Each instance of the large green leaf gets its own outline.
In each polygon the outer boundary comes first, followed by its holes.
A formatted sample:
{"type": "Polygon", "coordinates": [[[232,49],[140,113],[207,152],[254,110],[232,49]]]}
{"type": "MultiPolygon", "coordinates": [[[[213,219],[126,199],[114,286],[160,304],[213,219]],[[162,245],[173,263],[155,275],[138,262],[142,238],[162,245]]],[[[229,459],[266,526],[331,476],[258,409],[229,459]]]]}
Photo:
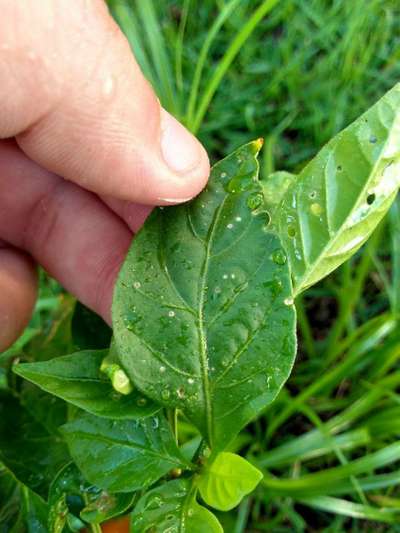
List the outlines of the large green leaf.
{"type": "Polygon", "coordinates": [[[239,455],[228,452],[222,452],[217,455],[214,461],[211,462],[200,475],[198,486],[203,500],[210,506],[219,510],[226,511],[231,510],[239,504],[243,497],[252,492],[261,480],[263,475],[260,471],[239,455]]]}
{"type": "Polygon", "coordinates": [[[213,167],[208,187],[191,204],[155,210],[135,239],[121,271],[114,294],[113,309],[114,334],[121,362],[134,383],[148,396],[165,405],[180,408],[199,429],[213,447],[222,448],[262,409],[273,400],[290,373],[295,355],[295,315],[289,269],[278,237],[268,231],[266,214],[259,209],[263,201],[256,157],[261,144],[257,141],[243,147],[213,167]]]}
{"type": "Polygon", "coordinates": [[[186,461],[180,453],[167,422],[163,417],[158,415],[142,420],[110,420],[86,414],[63,426],[62,431],[69,446],[72,457],[86,478],[92,483],[104,489],[117,492],[131,492],[142,488],[156,481],[174,467],[181,467],[188,466],[186,461]]]}
{"type": "Polygon", "coordinates": [[[160,408],[153,402],[147,399],[137,390],[128,395],[121,395],[113,389],[110,382],[100,371],[101,362],[108,352],[107,350],[86,350],[84,351],[42,362],[20,364],[14,367],[14,372],[36,384],[44,390],[65,400],[95,415],[109,418],[134,419],[148,416],[155,413],[160,408]]]}
{"type": "Polygon", "coordinates": [[[190,481],[182,479],[169,482],[148,492],[140,499],[133,512],[131,522],[131,533],[145,533],[150,531],[156,533],[174,532],[187,533],[223,533],[223,529],[215,516],[205,508],[199,505],[195,500],[190,481]]]}
{"type": "Polygon", "coordinates": [[[13,396],[0,396],[0,459],[19,481],[46,499],[49,484],[61,466],[69,460],[68,450],[58,435],[51,433],[40,423],[31,416],[19,403],[13,396]]]}
{"type": "Polygon", "coordinates": [[[295,294],[298,294],[324,277],[346,260],[364,243],[388,210],[396,195],[400,184],[400,83],[352,124],[332,139],[302,171],[296,180],[287,180],[288,189],[279,205],[275,205],[272,192],[276,190],[277,174],[271,176],[271,182],[267,179],[264,186],[267,200],[271,207],[273,226],[278,230],[288,255],[293,277],[295,294]]]}

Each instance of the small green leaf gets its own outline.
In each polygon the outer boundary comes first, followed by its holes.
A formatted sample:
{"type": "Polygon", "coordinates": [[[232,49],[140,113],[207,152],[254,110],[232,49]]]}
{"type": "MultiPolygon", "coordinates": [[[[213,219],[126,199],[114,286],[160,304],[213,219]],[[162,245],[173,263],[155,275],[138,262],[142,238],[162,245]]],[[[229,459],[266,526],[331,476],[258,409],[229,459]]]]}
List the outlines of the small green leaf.
{"type": "MultiPolygon", "coordinates": [[[[397,84],[362,116],[331,140],[302,171],[286,192],[280,205],[270,204],[273,210],[272,221],[274,228],[278,231],[288,255],[293,277],[295,296],[330,273],[358,250],[385,215],[397,194],[400,184],[400,84],[397,84]]],[[[268,178],[263,186],[268,188],[268,178]]]]}
{"type": "Polygon", "coordinates": [[[267,214],[259,209],[264,201],[262,186],[259,181],[257,156],[261,143],[257,141],[244,146],[213,167],[208,187],[193,201],[184,205],[155,210],[136,237],[120,273],[114,294],[113,307],[114,334],[121,364],[136,387],[160,404],[180,409],[197,427],[213,449],[223,449],[245,425],[273,400],[291,371],[296,351],[295,314],[289,269],[280,239],[269,231],[267,214]]]}
{"type": "Polygon", "coordinates": [[[62,431],[69,446],[72,457],[86,478],[92,483],[104,489],[113,492],[131,492],[152,484],[175,467],[188,467],[187,463],[180,453],[168,424],[162,416],[157,415],[141,420],[110,420],[89,415],[83,415],[62,427],[62,431]]]}
{"type": "Polygon", "coordinates": [[[161,409],[155,403],[145,398],[137,390],[128,395],[122,395],[115,390],[110,382],[100,371],[100,365],[109,351],[105,350],[95,351],[88,350],[56,358],[45,362],[27,363],[14,366],[14,372],[42,388],[42,389],[67,401],[82,409],[98,416],[116,419],[134,419],[151,415],[161,409]]]}
{"type": "Polygon", "coordinates": [[[198,487],[203,500],[210,506],[222,511],[226,511],[230,510],[238,505],[244,496],[252,492],[263,477],[260,471],[239,455],[227,452],[223,452],[218,454],[214,461],[209,465],[201,475],[199,480],[198,487]]]}
{"type": "Polygon", "coordinates": [[[181,533],[223,533],[223,529],[215,516],[208,510],[197,503],[189,480],[182,479],[168,482],[146,493],[139,501],[135,507],[131,520],[131,533],[144,533],[148,532],[161,533],[177,531],[181,533]]]}

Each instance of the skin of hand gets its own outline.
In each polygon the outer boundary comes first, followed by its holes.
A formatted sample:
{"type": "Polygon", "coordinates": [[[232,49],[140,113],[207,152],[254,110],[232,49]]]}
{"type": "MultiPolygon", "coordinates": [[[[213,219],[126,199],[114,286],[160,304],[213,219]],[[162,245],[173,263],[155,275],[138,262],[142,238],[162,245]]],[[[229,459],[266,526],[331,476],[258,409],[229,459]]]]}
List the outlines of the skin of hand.
{"type": "Polygon", "coordinates": [[[153,205],[167,205],[186,201],[201,191],[209,176],[209,161],[204,148],[185,128],[163,109],[135,61],[127,41],[111,17],[103,0],[0,0],[0,351],[6,349],[18,336],[29,321],[36,298],[37,285],[36,264],[40,264],[71,293],[110,323],[110,309],[114,283],[134,232],[140,227],[153,205]]]}

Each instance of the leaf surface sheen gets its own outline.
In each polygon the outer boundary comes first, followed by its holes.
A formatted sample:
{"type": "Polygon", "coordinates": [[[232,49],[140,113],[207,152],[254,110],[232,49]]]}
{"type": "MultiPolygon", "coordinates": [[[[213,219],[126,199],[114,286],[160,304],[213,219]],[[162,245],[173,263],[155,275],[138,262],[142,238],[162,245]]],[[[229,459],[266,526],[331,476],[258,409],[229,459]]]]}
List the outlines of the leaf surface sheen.
{"type": "Polygon", "coordinates": [[[215,516],[208,510],[197,503],[191,490],[191,484],[189,480],[182,479],[169,482],[148,492],[139,500],[132,514],[130,532],[135,533],[145,533],[149,531],[156,533],[163,533],[169,531],[179,533],[223,533],[223,529],[215,516]]]}
{"type": "MultiPolygon", "coordinates": [[[[280,236],[287,252],[292,272],[295,296],[313,285],[339,266],[358,250],[367,239],[386,213],[395,198],[400,185],[400,84],[397,84],[363,115],[328,142],[290,185],[279,206],[271,204],[274,225],[280,236]]],[[[272,174],[271,188],[275,186],[275,180],[272,174]]],[[[268,177],[263,186],[268,191],[268,177]]]]}
{"type": "Polygon", "coordinates": [[[111,420],[84,414],[60,428],[69,447],[73,459],[88,481],[103,489],[113,492],[130,492],[141,489],[155,482],[162,476],[175,467],[187,467],[188,464],[179,451],[166,419],[158,415],[141,420],[111,420]]]}
{"type": "Polygon", "coordinates": [[[107,418],[120,419],[132,419],[141,418],[152,415],[159,410],[158,406],[146,398],[137,390],[128,395],[122,395],[115,391],[110,382],[100,371],[100,366],[103,359],[107,354],[109,350],[86,350],[42,362],[26,363],[14,366],[14,372],[48,392],[65,400],[90,413],[107,418]]]}
{"type": "Polygon", "coordinates": [[[190,204],[155,210],[136,237],[121,271],[114,295],[113,308],[114,335],[121,363],[132,380],[145,394],[163,405],[180,408],[200,430],[213,448],[222,449],[263,408],[271,402],[290,373],[295,355],[295,312],[292,303],[292,291],[288,265],[278,237],[268,231],[266,214],[257,210],[263,198],[258,175],[257,154],[261,144],[257,141],[244,146],[213,167],[208,187],[190,204]]]}
{"type": "Polygon", "coordinates": [[[222,511],[228,511],[236,507],[245,496],[253,491],[264,475],[250,463],[239,455],[228,452],[223,452],[218,454],[214,461],[207,467],[200,477],[198,486],[203,500],[210,506],[222,511]]]}

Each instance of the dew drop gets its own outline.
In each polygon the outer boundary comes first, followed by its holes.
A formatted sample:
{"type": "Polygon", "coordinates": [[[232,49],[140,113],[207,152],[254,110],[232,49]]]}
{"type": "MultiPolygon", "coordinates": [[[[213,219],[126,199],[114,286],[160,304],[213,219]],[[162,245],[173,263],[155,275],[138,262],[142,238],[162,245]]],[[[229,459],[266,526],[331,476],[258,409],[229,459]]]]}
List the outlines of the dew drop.
{"type": "Polygon", "coordinates": [[[161,393],[161,398],[164,400],[168,400],[170,397],[170,391],[168,389],[164,389],[161,393]]]}
{"type": "Polygon", "coordinates": [[[176,393],[179,399],[183,399],[185,396],[185,391],[183,387],[181,387],[177,389],[176,393]]]}
{"type": "Polygon", "coordinates": [[[175,316],[175,312],[171,310],[168,312],[168,316],[171,317],[171,318],[175,316]]]}
{"type": "Polygon", "coordinates": [[[135,281],[133,284],[133,286],[135,289],[139,289],[141,287],[141,283],[139,281],[135,281]]]}
{"type": "Polygon", "coordinates": [[[227,274],[223,274],[222,278],[223,276],[223,279],[227,280],[225,279],[228,279],[228,275],[227,274]]]}
{"type": "Polygon", "coordinates": [[[223,179],[227,177],[227,173],[226,172],[222,172],[220,175],[221,178],[223,179]]]}
{"type": "Polygon", "coordinates": [[[147,399],[143,397],[142,397],[138,399],[136,403],[137,403],[138,406],[142,406],[141,407],[146,405],[147,403],[147,399]]]}
{"type": "Polygon", "coordinates": [[[235,279],[236,275],[235,277],[235,274],[232,273],[230,277],[232,278],[230,279],[235,279]]]}
{"type": "Polygon", "coordinates": [[[164,366],[160,366],[159,370],[161,374],[162,373],[165,373],[166,369],[166,367],[164,366]]]}
{"type": "Polygon", "coordinates": [[[295,237],[297,232],[296,231],[296,227],[293,225],[289,225],[287,230],[289,238],[293,238],[295,237]]]}
{"type": "Polygon", "coordinates": [[[252,210],[254,210],[261,206],[263,202],[264,198],[262,193],[255,193],[248,196],[247,201],[247,206],[252,210]]]}
{"type": "Polygon", "coordinates": [[[282,249],[278,249],[273,252],[271,257],[274,263],[278,264],[279,265],[284,265],[286,262],[287,258],[285,253],[282,249]]]}
{"type": "Polygon", "coordinates": [[[286,306],[290,306],[293,305],[294,301],[292,297],[288,297],[284,299],[284,303],[286,306]]]}
{"type": "Polygon", "coordinates": [[[235,226],[231,223],[230,223],[226,225],[227,229],[231,229],[235,226]]]}
{"type": "Polygon", "coordinates": [[[239,216],[235,217],[235,219],[237,222],[241,222],[242,220],[243,219],[239,216]]]}
{"type": "Polygon", "coordinates": [[[323,207],[318,203],[313,203],[312,205],[311,203],[310,209],[311,213],[316,216],[320,216],[323,212],[323,207]]]}
{"type": "Polygon", "coordinates": [[[371,144],[375,144],[377,141],[377,137],[375,135],[371,135],[369,139],[369,141],[371,144]]]}
{"type": "Polygon", "coordinates": [[[187,382],[189,383],[187,384],[193,385],[194,383],[194,379],[192,378],[188,378],[187,382]]]}

